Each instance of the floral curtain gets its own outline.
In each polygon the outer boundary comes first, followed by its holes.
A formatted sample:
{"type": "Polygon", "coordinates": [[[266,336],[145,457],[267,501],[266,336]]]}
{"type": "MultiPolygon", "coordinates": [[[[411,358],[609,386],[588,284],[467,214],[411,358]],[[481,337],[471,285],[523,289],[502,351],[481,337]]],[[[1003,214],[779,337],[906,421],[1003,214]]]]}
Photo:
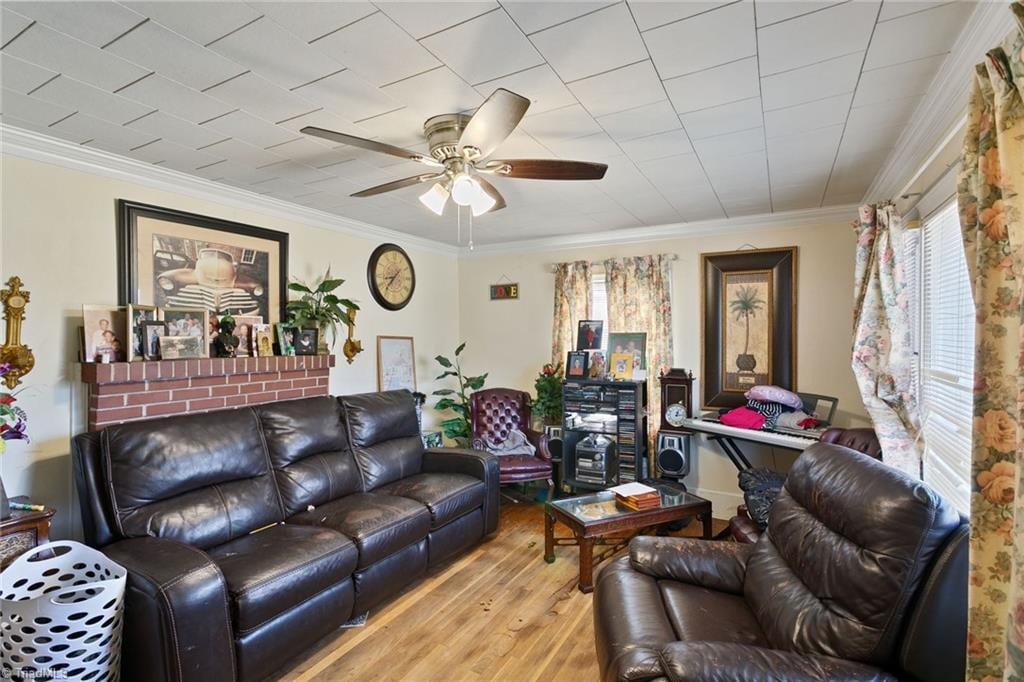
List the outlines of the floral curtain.
{"type": "Polygon", "coordinates": [[[1022,281],[1024,266],[1024,197],[1019,193],[1024,185],[1024,33],[1024,7],[1014,4],[1018,27],[1001,45],[987,53],[984,63],[977,66],[969,105],[958,190],[960,217],[976,309],[974,425],[973,431],[968,656],[969,681],[1024,680],[1024,504],[1017,495],[1024,458],[1024,429],[1018,428],[1024,417],[1024,350],[1022,328],[1022,281]]]}
{"type": "Polygon", "coordinates": [[[882,447],[883,461],[916,477],[921,477],[921,456],[917,436],[919,426],[916,398],[912,390],[912,369],[913,355],[909,309],[910,297],[905,278],[903,238],[906,229],[892,204],[860,207],[859,220],[854,224],[858,238],[856,247],[854,333],[852,367],[865,406],[870,416],[882,447]]]}
{"type": "Polygon", "coordinates": [[[653,452],[661,412],[660,395],[657,378],[661,370],[670,368],[673,362],[672,311],[670,303],[672,255],[650,255],[646,256],[611,259],[605,261],[609,332],[645,332],[647,336],[646,354],[649,404],[648,437],[648,451],[653,452]]]}
{"type": "Polygon", "coordinates": [[[592,267],[588,260],[555,264],[555,286],[552,349],[552,363],[565,363],[569,351],[575,348],[574,342],[579,320],[589,319],[592,303],[592,267]]]}

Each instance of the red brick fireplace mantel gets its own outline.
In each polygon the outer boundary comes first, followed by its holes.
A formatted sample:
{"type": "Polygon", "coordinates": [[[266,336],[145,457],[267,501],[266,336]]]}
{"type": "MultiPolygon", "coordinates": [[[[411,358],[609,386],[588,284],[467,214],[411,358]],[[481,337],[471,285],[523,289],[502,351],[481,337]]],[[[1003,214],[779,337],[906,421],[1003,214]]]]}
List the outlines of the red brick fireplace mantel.
{"type": "Polygon", "coordinates": [[[213,358],[101,364],[97,363],[82,363],[81,378],[89,387],[88,430],[93,431],[112,424],[175,414],[201,412],[310,396],[329,395],[329,370],[336,364],[334,355],[250,358],[213,358]]]}

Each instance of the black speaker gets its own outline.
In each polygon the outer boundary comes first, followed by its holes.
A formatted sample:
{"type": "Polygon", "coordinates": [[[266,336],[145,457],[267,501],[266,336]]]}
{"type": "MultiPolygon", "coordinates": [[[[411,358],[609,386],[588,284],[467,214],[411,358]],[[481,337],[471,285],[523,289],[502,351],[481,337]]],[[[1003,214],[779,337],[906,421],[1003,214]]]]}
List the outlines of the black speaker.
{"type": "Polygon", "coordinates": [[[561,461],[563,456],[563,448],[562,427],[558,426],[544,426],[544,433],[548,438],[547,445],[553,460],[557,461],[561,461]]]}
{"type": "Polygon", "coordinates": [[[683,479],[690,471],[690,463],[689,440],[688,436],[682,434],[663,432],[658,433],[657,443],[656,472],[658,477],[674,480],[683,479]]]}

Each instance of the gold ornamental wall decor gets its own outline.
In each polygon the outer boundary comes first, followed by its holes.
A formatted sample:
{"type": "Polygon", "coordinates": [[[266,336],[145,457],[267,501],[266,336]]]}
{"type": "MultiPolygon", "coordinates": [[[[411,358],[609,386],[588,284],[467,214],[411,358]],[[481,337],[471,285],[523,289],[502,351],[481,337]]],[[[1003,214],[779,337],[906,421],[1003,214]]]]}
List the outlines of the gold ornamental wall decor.
{"type": "Polygon", "coordinates": [[[349,309],[348,314],[349,322],[347,323],[348,333],[347,338],[343,346],[343,352],[349,365],[352,364],[357,354],[363,350],[360,340],[354,339],[356,309],[349,309]]]}
{"type": "Polygon", "coordinates": [[[30,372],[34,366],[35,359],[31,350],[28,346],[21,343],[21,330],[27,304],[30,299],[30,292],[23,290],[21,277],[13,276],[7,281],[7,288],[0,290],[0,302],[3,306],[6,323],[5,342],[0,348],[0,363],[9,364],[9,369],[3,378],[8,388],[12,390],[21,383],[21,378],[30,372]]]}

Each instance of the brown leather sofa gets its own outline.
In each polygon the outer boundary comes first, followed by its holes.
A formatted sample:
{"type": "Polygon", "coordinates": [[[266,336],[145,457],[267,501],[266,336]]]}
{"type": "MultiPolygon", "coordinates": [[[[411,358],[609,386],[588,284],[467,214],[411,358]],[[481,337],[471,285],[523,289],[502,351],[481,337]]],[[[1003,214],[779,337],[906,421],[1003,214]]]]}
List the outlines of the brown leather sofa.
{"type": "Polygon", "coordinates": [[[609,564],[597,577],[594,606],[597,653],[603,680],[739,681],[770,680],[964,680],[966,649],[968,525],[952,506],[922,483],[868,456],[820,443],[809,447],[796,461],[772,510],[768,528],[755,545],[676,538],[639,537],[630,542],[629,555],[609,564]]]}
{"type": "Polygon", "coordinates": [[[416,580],[429,568],[457,554],[498,529],[498,466],[493,455],[470,450],[423,450],[412,396],[407,390],[333,398],[310,398],[240,409],[130,423],[79,436],[74,441],[75,470],[87,541],[128,569],[123,655],[124,679],[163,682],[256,680],[265,678],[316,641],[416,580]]]}

